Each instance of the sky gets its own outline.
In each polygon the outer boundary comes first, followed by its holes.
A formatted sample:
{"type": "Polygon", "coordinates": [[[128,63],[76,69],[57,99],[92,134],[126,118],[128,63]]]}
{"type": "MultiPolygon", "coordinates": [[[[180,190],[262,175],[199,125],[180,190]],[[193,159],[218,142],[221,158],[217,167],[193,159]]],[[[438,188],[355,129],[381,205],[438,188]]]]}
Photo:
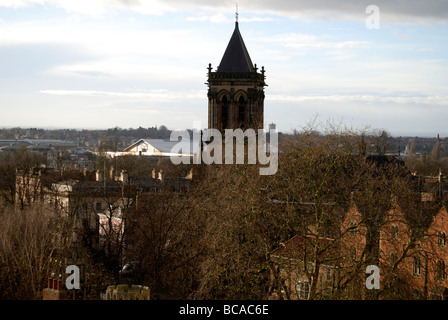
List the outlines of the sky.
{"type": "MultiPolygon", "coordinates": [[[[123,128],[150,127],[164,125],[171,129],[194,128],[199,121],[202,127],[207,127],[207,67],[210,62],[215,70],[218,66],[235,27],[236,1],[189,0],[0,0],[0,127],[97,129],[118,127],[123,128]]],[[[395,136],[448,136],[448,1],[444,0],[368,0],[317,1],[294,0],[258,1],[238,0],[239,28],[253,62],[266,68],[265,124],[275,123],[280,132],[299,130],[311,122],[335,124],[357,130],[385,130],[395,136]]]]}

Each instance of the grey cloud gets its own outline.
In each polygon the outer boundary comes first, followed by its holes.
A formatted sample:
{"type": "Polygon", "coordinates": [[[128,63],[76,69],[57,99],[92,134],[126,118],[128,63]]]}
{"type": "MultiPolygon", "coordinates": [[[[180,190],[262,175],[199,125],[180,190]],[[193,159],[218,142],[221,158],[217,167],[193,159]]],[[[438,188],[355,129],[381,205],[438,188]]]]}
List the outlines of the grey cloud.
{"type": "MultiPolygon", "coordinates": [[[[370,5],[376,5],[380,10],[382,20],[386,22],[420,23],[443,22],[448,21],[448,1],[444,0],[428,0],[424,1],[418,0],[398,1],[376,0],[361,1],[357,0],[345,0],[341,1],[327,0],[278,0],[274,1],[268,0],[260,0],[248,2],[239,2],[240,16],[244,15],[244,11],[267,11],[283,15],[302,18],[316,19],[343,20],[347,19],[358,20],[365,20],[366,16],[366,8],[370,5]]],[[[211,10],[222,10],[229,13],[235,11],[235,1],[229,1],[185,0],[171,0],[169,1],[163,1],[163,5],[169,5],[175,9],[181,10],[199,8],[207,8],[211,10]]]]}
{"type": "Polygon", "coordinates": [[[141,5],[142,4],[140,0],[115,0],[118,5],[121,5],[129,7],[141,5]]]}
{"type": "MultiPolygon", "coordinates": [[[[382,21],[396,23],[417,23],[448,22],[448,1],[444,0],[358,0],[342,0],[338,1],[330,0],[278,0],[274,1],[270,0],[244,1],[239,0],[240,18],[244,18],[246,12],[272,13],[297,18],[327,20],[351,20],[362,21],[366,19],[366,8],[370,5],[376,5],[380,10],[382,21]]],[[[167,10],[199,12],[203,10],[232,15],[235,11],[236,0],[117,0],[110,0],[106,1],[92,0],[92,4],[107,9],[131,8],[144,14],[152,13],[151,8],[159,12],[167,10]]],[[[69,10],[74,10],[73,6],[67,6],[66,1],[56,0],[18,0],[12,4],[0,4],[0,6],[17,7],[46,3],[60,6],[69,10]]],[[[88,4],[84,11],[88,12],[88,4]]]]}

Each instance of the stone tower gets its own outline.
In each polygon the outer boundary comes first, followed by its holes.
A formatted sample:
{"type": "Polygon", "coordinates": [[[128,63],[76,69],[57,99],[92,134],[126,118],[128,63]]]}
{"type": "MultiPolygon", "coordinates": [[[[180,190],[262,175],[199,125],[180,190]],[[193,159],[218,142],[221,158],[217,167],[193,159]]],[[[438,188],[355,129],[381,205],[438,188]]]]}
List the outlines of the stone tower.
{"type": "Polygon", "coordinates": [[[235,129],[240,128],[244,130],[251,128],[256,130],[263,128],[264,112],[264,102],[265,71],[263,66],[258,73],[257,64],[253,65],[247,49],[245,45],[239,29],[238,21],[235,21],[235,28],[221,61],[216,71],[212,71],[212,67],[209,63],[208,72],[208,118],[208,129],[216,129],[224,133],[224,129],[235,129]]]}

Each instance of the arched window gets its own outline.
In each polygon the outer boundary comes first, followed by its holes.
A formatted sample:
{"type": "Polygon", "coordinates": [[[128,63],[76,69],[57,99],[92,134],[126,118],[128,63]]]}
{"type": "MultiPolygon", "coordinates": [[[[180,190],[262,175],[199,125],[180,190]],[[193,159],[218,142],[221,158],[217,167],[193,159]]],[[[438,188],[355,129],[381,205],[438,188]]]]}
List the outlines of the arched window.
{"type": "Polygon", "coordinates": [[[241,128],[245,126],[245,111],[246,103],[243,96],[240,96],[239,100],[238,101],[238,124],[240,128],[241,128]]]}
{"type": "Polygon", "coordinates": [[[223,96],[222,100],[221,111],[221,120],[222,128],[223,130],[227,128],[228,124],[228,103],[227,96],[223,96]]]}

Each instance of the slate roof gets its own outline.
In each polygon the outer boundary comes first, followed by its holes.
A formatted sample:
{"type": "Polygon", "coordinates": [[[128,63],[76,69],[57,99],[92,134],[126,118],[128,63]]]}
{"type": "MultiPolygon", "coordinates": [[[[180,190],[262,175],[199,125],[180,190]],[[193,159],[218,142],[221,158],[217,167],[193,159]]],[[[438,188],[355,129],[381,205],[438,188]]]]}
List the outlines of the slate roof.
{"type": "Polygon", "coordinates": [[[254,72],[255,70],[250,57],[247,49],[245,45],[238,26],[238,22],[235,22],[235,29],[229,42],[220,64],[217,69],[217,72],[254,72]]]}

